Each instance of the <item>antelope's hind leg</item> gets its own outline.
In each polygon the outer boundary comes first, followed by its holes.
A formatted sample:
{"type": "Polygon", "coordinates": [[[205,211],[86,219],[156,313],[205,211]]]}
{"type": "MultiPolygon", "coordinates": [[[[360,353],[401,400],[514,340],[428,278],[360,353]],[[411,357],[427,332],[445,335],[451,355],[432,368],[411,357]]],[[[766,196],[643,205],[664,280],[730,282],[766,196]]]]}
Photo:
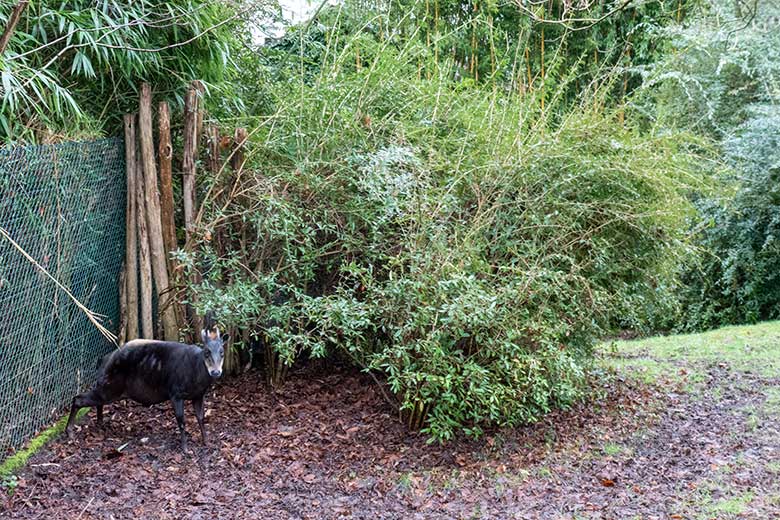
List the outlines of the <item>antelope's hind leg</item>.
{"type": "Polygon", "coordinates": [[[72,432],[71,427],[75,420],[78,410],[82,408],[95,406],[98,410],[98,420],[99,424],[102,423],[102,407],[105,402],[94,390],[82,394],[76,395],[73,399],[70,412],[66,426],[65,431],[69,438],[72,438],[72,432]]]}

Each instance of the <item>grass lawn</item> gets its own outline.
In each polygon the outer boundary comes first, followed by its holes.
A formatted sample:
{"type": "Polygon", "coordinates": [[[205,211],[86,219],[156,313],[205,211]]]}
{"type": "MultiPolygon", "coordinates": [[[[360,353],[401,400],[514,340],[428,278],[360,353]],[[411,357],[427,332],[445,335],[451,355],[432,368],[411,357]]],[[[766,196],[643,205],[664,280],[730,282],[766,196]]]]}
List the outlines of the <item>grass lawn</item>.
{"type": "MultiPolygon", "coordinates": [[[[728,426],[706,440],[713,446],[732,451],[716,457],[706,474],[680,503],[680,509],[690,513],[680,517],[700,519],[780,518],[780,516],[766,516],[769,511],[780,511],[780,441],[780,320],[748,326],[732,326],[698,334],[676,335],[605,343],[600,349],[603,363],[623,377],[633,377],[667,391],[678,392],[687,396],[686,401],[693,404],[687,417],[677,415],[681,424],[699,409],[704,412],[692,418],[704,423],[720,421],[728,426]],[[762,491],[754,492],[752,482],[762,491]]],[[[706,435],[706,428],[702,428],[702,435],[706,435]]]]}
{"type": "Polygon", "coordinates": [[[708,368],[714,365],[740,372],[770,378],[780,376],[780,320],[747,326],[731,326],[703,333],[654,337],[645,339],[612,342],[602,345],[601,349],[606,363],[621,373],[637,377],[648,382],[663,383],[671,381],[688,383],[688,390],[696,387],[690,383],[702,382],[708,368]]]}

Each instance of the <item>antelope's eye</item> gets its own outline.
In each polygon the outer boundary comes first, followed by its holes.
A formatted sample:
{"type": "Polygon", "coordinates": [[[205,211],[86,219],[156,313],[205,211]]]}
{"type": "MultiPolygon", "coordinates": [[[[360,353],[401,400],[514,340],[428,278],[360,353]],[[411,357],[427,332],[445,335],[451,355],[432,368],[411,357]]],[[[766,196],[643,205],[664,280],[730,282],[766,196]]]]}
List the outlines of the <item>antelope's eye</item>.
{"type": "Polygon", "coordinates": [[[220,348],[219,354],[222,355],[224,354],[224,349],[220,348]]]}

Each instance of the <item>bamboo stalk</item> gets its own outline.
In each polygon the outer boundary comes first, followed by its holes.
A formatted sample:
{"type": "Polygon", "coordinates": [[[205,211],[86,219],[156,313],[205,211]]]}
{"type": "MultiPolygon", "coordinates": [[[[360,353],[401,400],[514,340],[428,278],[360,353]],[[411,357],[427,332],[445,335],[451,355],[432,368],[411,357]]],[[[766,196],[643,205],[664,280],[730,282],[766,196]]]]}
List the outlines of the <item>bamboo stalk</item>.
{"type": "Polygon", "coordinates": [[[530,51],[528,46],[526,46],[525,51],[525,57],[527,73],[527,80],[528,90],[531,91],[532,89],[532,77],[531,72],[530,55],[530,51]]]}
{"type": "Polygon", "coordinates": [[[11,243],[12,246],[18,251],[42,273],[54,282],[74,303],[86,316],[106,339],[107,339],[116,345],[117,337],[102,325],[100,322],[105,316],[94,312],[89,309],[76,298],[67,287],[66,287],[16,242],[6,230],[0,226],[0,235],[11,243]]]}
{"type": "Polygon", "coordinates": [[[169,341],[178,341],[178,331],[175,314],[171,303],[167,261],[161,222],[160,197],[157,184],[157,172],[154,151],[152,120],[152,96],[151,89],[148,83],[143,83],[141,87],[139,114],[139,130],[141,154],[141,162],[143,167],[144,189],[146,200],[146,216],[152,269],[158,302],[158,310],[164,338],[169,341]]]}
{"type": "Polygon", "coordinates": [[[541,97],[541,108],[543,112],[545,108],[545,91],[546,93],[545,84],[545,42],[544,25],[541,29],[540,46],[540,50],[541,70],[540,68],[542,86],[541,97]]]}
{"type": "Polygon", "coordinates": [[[126,329],[125,340],[130,340],[138,338],[139,331],[138,300],[138,286],[137,227],[136,220],[138,214],[136,196],[137,187],[136,170],[136,145],[135,114],[125,114],[124,119],[126,167],[126,251],[125,268],[126,274],[125,278],[126,312],[126,329]]]}

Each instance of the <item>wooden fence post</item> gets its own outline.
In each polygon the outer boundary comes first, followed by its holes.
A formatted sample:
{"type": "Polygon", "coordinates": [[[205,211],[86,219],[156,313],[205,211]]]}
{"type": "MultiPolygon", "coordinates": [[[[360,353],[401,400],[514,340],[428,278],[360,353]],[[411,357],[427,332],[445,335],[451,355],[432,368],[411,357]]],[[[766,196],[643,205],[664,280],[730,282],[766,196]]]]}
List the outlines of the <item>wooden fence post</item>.
{"type": "Polygon", "coordinates": [[[171,304],[171,297],[168,276],[168,270],[162,231],[160,201],[157,183],[157,173],[154,152],[152,121],[152,98],[151,87],[146,83],[142,83],[141,90],[139,112],[139,130],[141,154],[141,162],[143,167],[144,189],[146,201],[146,214],[152,269],[157,290],[159,315],[164,338],[169,341],[178,341],[178,330],[174,310],[171,304]]]}
{"type": "Polygon", "coordinates": [[[183,152],[182,160],[183,178],[183,195],[184,219],[187,242],[190,241],[195,214],[196,201],[195,196],[195,183],[197,148],[197,107],[198,101],[196,89],[191,85],[188,89],[185,96],[184,117],[183,152]]]}
{"type": "MultiPolygon", "coordinates": [[[[154,339],[154,332],[152,312],[152,272],[146,216],[146,203],[140,162],[135,160],[135,191],[136,203],[135,220],[138,232],[140,285],[140,337],[144,339],[154,339]]],[[[137,155],[134,139],[132,154],[137,155]]],[[[135,118],[135,114],[130,117],[135,118]]]]}
{"type": "Polygon", "coordinates": [[[195,133],[195,141],[197,144],[200,140],[203,130],[204,111],[201,99],[205,94],[205,86],[202,81],[196,80],[191,83],[196,92],[196,113],[197,115],[195,133]]]}
{"type": "MultiPolygon", "coordinates": [[[[177,278],[176,263],[171,256],[171,252],[178,248],[175,221],[172,173],[172,157],[173,153],[171,137],[169,105],[163,100],[158,107],[158,120],[159,132],[158,155],[160,170],[161,220],[163,238],[168,266],[169,280],[171,286],[176,285],[175,280],[177,278]]],[[[185,325],[182,306],[177,302],[172,302],[178,329],[185,325]]]]}
{"type": "MultiPolygon", "coordinates": [[[[199,116],[198,105],[198,95],[196,82],[193,82],[187,90],[185,98],[182,163],[183,177],[183,196],[184,218],[187,248],[193,247],[192,236],[195,216],[196,200],[196,185],[195,180],[198,143],[198,120],[199,116]]],[[[195,311],[193,307],[189,307],[191,322],[194,329],[194,340],[199,342],[200,332],[203,327],[203,318],[195,311]]],[[[199,275],[195,272],[195,282],[199,281],[199,275]]],[[[196,301],[197,295],[190,295],[192,300],[196,301]]]]}
{"type": "Polygon", "coordinates": [[[208,168],[211,173],[216,174],[220,171],[220,138],[218,125],[211,125],[207,127],[206,131],[208,154],[208,168]]]}
{"type": "Polygon", "coordinates": [[[124,119],[126,169],[126,251],[125,268],[126,328],[125,340],[129,341],[139,337],[138,303],[138,273],[137,250],[137,208],[136,193],[137,189],[136,170],[136,145],[135,114],[125,114],[124,119]]]}
{"type": "Polygon", "coordinates": [[[248,136],[246,128],[235,128],[234,137],[234,152],[231,161],[231,166],[236,173],[240,173],[245,163],[245,153],[244,153],[246,142],[248,136]]]}
{"type": "Polygon", "coordinates": [[[127,311],[128,306],[127,293],[127,283],[128,273],[126,269],[126,265],[123,261],[119,276],[119,330],[117,338],[118,345],[122,345],[128,341],[127,336],[128,336],[127,319],[128,314],[127,311]]]}
{"type": "MultiPolygon", "coordinates": [[[[174,204],[172,180],[172,151],[169,107],[167,102],[163,101],[159,103],[158,115],[159,135],[158,149],[160,185],[161,221],[164,245],[168,259],[170,263],[170,253],[177,248],[176,232],[174,214],[174,204]]],[[[173,269],[169,269],[169,275],[173,277],[173,269]]]]}

